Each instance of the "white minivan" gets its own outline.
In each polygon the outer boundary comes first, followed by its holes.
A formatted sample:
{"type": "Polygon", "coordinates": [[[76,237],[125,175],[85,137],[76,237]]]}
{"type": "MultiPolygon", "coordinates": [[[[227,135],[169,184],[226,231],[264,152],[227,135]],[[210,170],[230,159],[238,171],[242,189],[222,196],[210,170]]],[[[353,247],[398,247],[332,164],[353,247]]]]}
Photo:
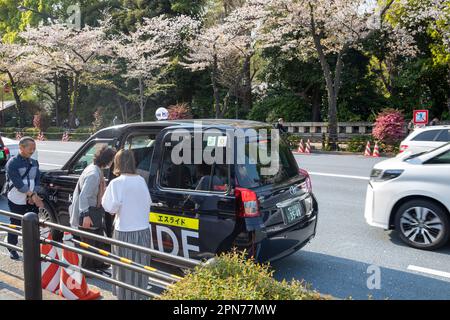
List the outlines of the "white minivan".
{"type": "Polygon", "coordinates": [[[419,128],[417,128],[411,133],[401,142],[400,147],[400,153],[406,151],[410,151],[411,154],[414,154],[428,151],[441,146],[450,141],[450,125],[443,125],[439,126],[430,126],[419,128]]]}
{"type": "Polygon", "coordinates": [[[429,250],[436,249],[448,243],[450,236],[450,142],[430,151],[413,155],[407,151],[400,156],[377,163],[373,168],[367,190],[365,206],[365,219],[369,225],[389,230],[395,229],[403,241],[412,247],[429,250]]]}

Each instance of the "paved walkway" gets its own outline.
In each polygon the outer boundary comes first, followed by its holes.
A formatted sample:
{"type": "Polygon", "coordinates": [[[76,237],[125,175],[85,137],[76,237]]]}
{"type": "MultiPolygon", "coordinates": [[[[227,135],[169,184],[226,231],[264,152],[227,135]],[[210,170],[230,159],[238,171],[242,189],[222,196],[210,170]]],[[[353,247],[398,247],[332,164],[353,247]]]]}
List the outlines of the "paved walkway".
{"type": "MultiPolygon", "coordinates": [[[[24,285],[23,278],[16,275],[11,274],[0,269],[0,300],[24,300],[24,285]]],[[[64,299],[47,291],[43,290],[43,300],[64,300],[64,299]]]]}

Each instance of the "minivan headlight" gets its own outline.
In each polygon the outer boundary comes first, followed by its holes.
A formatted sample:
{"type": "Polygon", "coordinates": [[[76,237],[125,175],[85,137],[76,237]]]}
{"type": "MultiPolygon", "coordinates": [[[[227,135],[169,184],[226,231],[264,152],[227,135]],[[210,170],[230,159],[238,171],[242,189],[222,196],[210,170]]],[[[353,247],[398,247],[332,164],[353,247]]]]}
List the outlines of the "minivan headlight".
{"type": "Polygon", "coordinates": [[[396,178],[400,176],[404,171],[405,170],[399,169],[389,169],[387,170],[373,169],[371,173],[371,181],[377,181],[379,182],[391,180],[396,178]]]}

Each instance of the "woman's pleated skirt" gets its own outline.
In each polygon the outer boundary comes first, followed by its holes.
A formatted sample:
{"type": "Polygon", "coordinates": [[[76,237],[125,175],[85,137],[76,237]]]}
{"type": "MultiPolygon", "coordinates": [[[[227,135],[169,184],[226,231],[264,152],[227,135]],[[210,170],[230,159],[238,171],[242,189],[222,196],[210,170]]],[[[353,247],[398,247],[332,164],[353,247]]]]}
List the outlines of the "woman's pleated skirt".
{"type": "MultiPolygon", "coordinates": [[[[125,268],[113,265],[112,267],[113,279],[147,290],[148,285],[148,276],[125,268]]],[[[150,228],[137,231],[125,232],[114,230],[113,238],[125,242],[148,248],[150,248],[151,242],[151,237],[150,228]]],[[[151,259],[150,255],[134,250],[113,245],[112,248],[112,253],[121,257],[129,259],[135,262],[146,266],[150,266],[151,259]]],[[[136,292],[114,285],[113,284],[112,293],[120,300],[137,300],[146,299],[149,298],[136,292]]]]}

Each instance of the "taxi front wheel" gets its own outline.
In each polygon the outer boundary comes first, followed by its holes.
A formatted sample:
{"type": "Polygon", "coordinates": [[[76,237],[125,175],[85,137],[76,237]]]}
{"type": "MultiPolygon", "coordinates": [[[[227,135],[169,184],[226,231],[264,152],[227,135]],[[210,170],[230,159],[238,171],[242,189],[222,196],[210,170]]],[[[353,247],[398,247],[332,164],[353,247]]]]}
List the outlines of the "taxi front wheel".
{"type": "MultiPolygon", "coordinates": [[[[55,217],[53,210],[48,203],[44,200],[44,207],[39,209],[39,219],[42,219],[46,221],[54,223],[58,223],[55,217]]],[[[61,241],[63,237],[63,232],[53,229],[51,230],[52,238],[53,240],[57,241],[61,241]]]]}
{"type": "Polygon", "coordinates": [[[449,225],[449,218],[448,214],[442,207],[430,200],[412,200],[405,203],[397,209],[395,225],[401,239],[410,246],[415,248],[427,250],[434,250],[444,245],[448,242],[450,234],[449,225]]]}

